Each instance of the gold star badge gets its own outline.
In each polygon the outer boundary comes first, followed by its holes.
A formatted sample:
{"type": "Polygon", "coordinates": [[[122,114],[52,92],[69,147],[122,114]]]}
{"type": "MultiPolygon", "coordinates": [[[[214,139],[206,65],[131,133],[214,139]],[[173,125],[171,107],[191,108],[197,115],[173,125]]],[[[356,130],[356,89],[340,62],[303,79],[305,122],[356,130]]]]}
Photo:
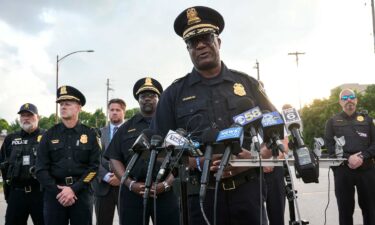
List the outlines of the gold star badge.
{"type": "Polygon", "coordinates": [[[246,95],[246,92],[243,85],[239,83],[236,83],[233,85],[234,93],[235,94],[239,96],[243,96],[246,95]]]}

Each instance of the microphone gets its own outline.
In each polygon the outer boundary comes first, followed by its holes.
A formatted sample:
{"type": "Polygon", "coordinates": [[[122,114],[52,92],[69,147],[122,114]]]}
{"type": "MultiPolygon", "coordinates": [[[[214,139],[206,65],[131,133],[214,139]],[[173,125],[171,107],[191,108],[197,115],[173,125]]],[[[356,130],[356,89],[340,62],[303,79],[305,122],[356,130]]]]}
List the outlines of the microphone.
{"type": "MultiPolygon", "coordinates": [[[[284,122],[281,115],[276,111],[272,112],[266,111],[264,111],[262,120],[261,122],[263,130],[263,136],[264,142],[268,143],[269,146],[274,145],[277,147],[275,148],[279,150],[282,152],[286,151],[285,150],[284,146],[281,140],[284,136],[284,122]]],[[[277,153],[277,152],[273,154],[279,155],[277,153]]]]}
{"type": "Polygon", "coordinates": [[[135,153],[134,154],[127,165],[124,175],[121,178],[121,182],[120,180],[121,186],[125,182],[134,166],[138,160],[145,150],[148,150],[150,147],[149,138],[155,133],[153,130],[149,129],[145,129],[138,137],[129,151],[133,153],[135,153]]]}
{"type": "Polygon", "coordinates": [[[159,135],[153,135],[151,138],[150,144],[150,148],[151,152],[149,161],[148,168],[146,176],[145,185],[145,192],[143,198],[147,201],[149,194],[152,181],[152,173],[154,169],[155,164],[158,152],[157,147],[160,147],[163,141],[163,138],[159,135]]]}
{"type": "Polygon", "coordinates": [[[339,138],[338,139],[335,135],[334,137],[335,143],[335,156],[338,158],[342,158],[343,156],[344,150],[343,152],[343,147],[345,144],[345,138],[346,137],[342,136],[339,138]]]}
{"type": "Polygon", "coordinates": [[[217,142],[221,142],[225,144],[226,145],[216,176],[216,182],[219,182],[223,173],[224,168],[227,166],[231,154],[235,154],[235,155],[241,152],[241,147],[243,139],[243,128],[237,124],[232,125],[232,127],[221,131],[220,131],[216,140],[217,142]]]}
{"type": "Polygon", "coordinates": [[[156,182],[157,182],[162,178],[165,173],[166,169],[168,166],[172,157],[173,152],[174,148],[178,146],[182,146],[186,145],[189,141],[184,136],[188,135],[187,134],[185,130],[181,128],[179,128],[175,131],[171,130],[170,129],[166,136],[164,142],[165,147],[167,152],[165,157],[161,165],[158,173],[156,178],[156,182]]]}
{"type": "Polygon", "coordinates": [[[287,129],[290,133],[292,137],[290,144],[292,150],[293,148],[293,153],[295,160],[296,176],[297,178],[301,177],[305,183],[318,182],[319,173],[318,169],[318,164],[315,158],[311,152],[305,144],[302,136],[300,128],[302,124],[300,117],[296,109],[292,108],[287,109],[283,110],[283,117],[285,121],[287,129]]]}
{"type": "Polygon", "coordinates": [[[240,114],[233,117],[234,122],[244,127],[245,130],[249,130],[252,141],[257,152],[260,152],[260,144],[258,139],[257,130],[258,129],[261,122],[263,116],[261,111],[259,107],[258,106],[254,107],[254,105],[253,101],[249,98],[241,98],[237,103],[237,110],[240,114]]]}
{"type": "Polygon", "coordinates": [[[319,138],[315,138],[314,136],[314,147],[313,151],[315,155],[319,158],[320,158],[322,153],[321,149],[323,145],[324,147],[324,139],[320,137],[319,138]]]}
{"type": "Polygon", "coordinates": [[[201,179],[201,183],[200,192],[199,197],[200,195],[200,201],[203,202],[205,198],[206,195],[207,185],[209,181],[209,177],[210,169],[209,169],[212,158],[213,146],[217,137],[219,132],[217,129],[212,128],[204,131],[202,135],[202,143],[205,145],[204,162],[202,170],[201,179]]]}

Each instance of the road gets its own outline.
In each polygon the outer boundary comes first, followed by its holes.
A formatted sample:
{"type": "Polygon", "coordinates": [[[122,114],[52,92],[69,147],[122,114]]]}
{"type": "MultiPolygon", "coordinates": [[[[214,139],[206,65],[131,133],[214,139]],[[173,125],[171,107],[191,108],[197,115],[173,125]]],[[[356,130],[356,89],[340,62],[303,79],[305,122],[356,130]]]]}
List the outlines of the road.
{"type": "MultiPolygon", "coordinates": [[[[304,184],[301,180],[294,177],[295,187],[298,192],[298,203],[300,211],[301,218],[309,221],[311,225],[324,225],[324,212],[327,205],[328,199],[328,193],[330,194],[330,203],[327,210],[327,218],[326,225],[338,225],[338,213],[337,209],[336,200],[334,194],[333,175],[331,170],[330,175],[330,191],[328,192],[328,169],[322,167],[320,170],[319,184],[304,184]]],[[[2,193],[0,195],[0,224],[4,224],[4,220],[6,205],[2,193]]],[[[363,225],[361,213],[357,203],[356,205],[354,215],[354,225],[363,225]]],[[[285,224],[288,225],[289,217],[288,206],[287,204],[285,215],[286,219],[285,224]]],[[[118,219],[113,223],[118,225],[118,219]]],[[[28,224],[32,224],[30,219],[28,224]]]]}

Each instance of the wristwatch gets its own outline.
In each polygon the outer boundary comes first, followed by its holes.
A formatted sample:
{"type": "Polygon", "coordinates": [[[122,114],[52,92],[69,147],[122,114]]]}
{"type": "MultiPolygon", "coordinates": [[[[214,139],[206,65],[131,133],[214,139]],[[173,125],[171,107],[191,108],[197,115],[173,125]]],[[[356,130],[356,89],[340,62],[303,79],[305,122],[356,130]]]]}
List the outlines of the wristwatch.
{"type": "Polygon", "coordinates": [[[171,187],[166,181],[161,182],[163,183],[164,187],[164,192],[166,192],[170,191],[171,187]]]}

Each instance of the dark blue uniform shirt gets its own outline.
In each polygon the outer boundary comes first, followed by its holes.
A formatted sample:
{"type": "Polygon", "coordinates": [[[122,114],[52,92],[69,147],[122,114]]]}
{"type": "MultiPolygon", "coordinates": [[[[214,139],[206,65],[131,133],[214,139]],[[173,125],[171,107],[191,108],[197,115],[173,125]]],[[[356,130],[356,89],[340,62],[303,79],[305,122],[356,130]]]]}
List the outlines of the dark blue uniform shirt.
{"type": "Polygon", "coordinates": [[[358,152],[362,152],[364,159],[375,158],[375,128],[374,124],[373,119],[368,116],[363,115],[356,112],[353,115],[349,116],[344,112],[341,112],[336,115],[328,120],[326,126],[326,145],[328,149],[330,155],[335,155],[335,144],[334,135],[338,138],[344,135],[345,139],[345,144],[343,147],[344,153],[344,157],[348,158],[349,156],[358,152]]]}
{"type": "Polygon", "coordinates": [[[63,123],[59,123],[47,131],[42,138],[38,151],[37,166],[37,178],[44,188],[48,191],[58,193],[57,184],[63,185],[64,179],[67,177],[73,177],[75,182],[71,187],[76,194],[83,188],[88,188],[90,183],[95,176],[99,165],[99,158],[101,149],[99,137],[93,129],[83,124],[79,123],[73,128],[67,128],[63,123]]]}
{"type": "Polygon", "coordinates": [[[268,99],[258,81],[251,77],[243,73],[228,69],[222,62],[222,69],[219,75],[212,79],[206,79],[199,74],[194,68],[192,72],[181,78],[176,80],[172,85],[168,87],[162,95],[158,105],[156,114],[150,127],[165,136],[170,129],[175,130],[178,128],[182,128],[199,136],[204,129],[214,126],[221,130],[230,127],[234,122],[232,117],[238,114],[237,109],[237,102],[242,98],[249,98],[253,101],[255,106],[259,106],[261,110],[275,111],[275,108],[268,99]]]}
{"type": "MultiPolygon", "coordinates": [[[[104,157],[121,161],[126,168],[128,162],[133,155],[129,150],[133,145],[138,136],[142,133],[143,130],[149,128],[150,124],[151,118],[145,117],[140,114],[137,114],[122,125],[116,133],[107,149],[104,154],[104,157]]],[[[148,157],[149,153],[147,151],[143,153],[141,158],[139,159],[130,173],[129,177],[135,180],[140,182],[144,182],[146,177],[148,165],[148,157]]],[[[154,170],[153,176],[155,179],[155,176],[161,163],[157,163],[154,170]]]]}

